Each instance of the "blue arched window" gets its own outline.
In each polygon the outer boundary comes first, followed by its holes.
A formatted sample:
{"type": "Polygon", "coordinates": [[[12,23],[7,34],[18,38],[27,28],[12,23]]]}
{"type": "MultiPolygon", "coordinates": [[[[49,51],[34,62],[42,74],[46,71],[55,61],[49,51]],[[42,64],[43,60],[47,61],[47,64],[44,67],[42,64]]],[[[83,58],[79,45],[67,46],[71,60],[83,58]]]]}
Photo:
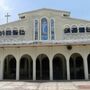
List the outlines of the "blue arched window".
{"type": "Polygon", "coordinates": [[[51,40],[54,40],[55,38],[54,26],[54,21],[55,20],[51,19],[51,25],[50,23],[51,27],[51,40]]]}
{"type": "Polygon", "coordinates": [[[35,40],[38,40],[38,20],[35,20],[35,40]]]}
{"type": "Polygon", "coordinates": [[[48,23],[46,18],[42,18],[41,23],[41,40],[48,40],[48,23]]]}

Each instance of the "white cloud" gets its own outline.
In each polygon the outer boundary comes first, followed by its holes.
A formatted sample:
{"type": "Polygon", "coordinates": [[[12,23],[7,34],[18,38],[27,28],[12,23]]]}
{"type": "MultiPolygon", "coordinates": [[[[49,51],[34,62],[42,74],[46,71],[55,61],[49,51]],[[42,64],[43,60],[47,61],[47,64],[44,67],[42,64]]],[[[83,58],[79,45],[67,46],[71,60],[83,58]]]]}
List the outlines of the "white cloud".
{"type": "Polygon", "coordinates": [[[9,11],[11,9],[7,6],[9,5],[6,5],[5,0],[0,0],[0,7],[2,10],[9,11]]]}

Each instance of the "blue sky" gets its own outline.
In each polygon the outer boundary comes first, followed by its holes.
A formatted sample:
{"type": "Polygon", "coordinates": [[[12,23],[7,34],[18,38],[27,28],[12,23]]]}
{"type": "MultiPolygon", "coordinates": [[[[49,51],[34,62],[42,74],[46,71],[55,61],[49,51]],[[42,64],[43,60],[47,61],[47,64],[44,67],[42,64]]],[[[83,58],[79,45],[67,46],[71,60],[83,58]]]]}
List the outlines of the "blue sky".
{"type": "Polygon", "coordinates": [[[0,0],[0,24],[5,23],[6,23],[6,18],[4,17],[7,12],[10,12],[8,13],[12,16],[9,18],[9,21],[13,21],[17,19],[18,19],[18,14],[24,12],[31,11],[37,9],[44,8],[48,8],[57,9],[69,11],[71,12],[71,17],[79,18],[83,19],[90,20],[90,0],[0,0]]]}

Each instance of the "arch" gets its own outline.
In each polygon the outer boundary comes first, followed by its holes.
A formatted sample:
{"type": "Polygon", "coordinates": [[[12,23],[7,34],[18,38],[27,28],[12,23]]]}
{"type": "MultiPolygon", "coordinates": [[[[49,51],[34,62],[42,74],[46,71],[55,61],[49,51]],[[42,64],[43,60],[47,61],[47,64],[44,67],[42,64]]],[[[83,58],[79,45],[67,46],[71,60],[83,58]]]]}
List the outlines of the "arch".
{"type": "Polygon", "coordinates": [[[51,40],[55,40],[55,21],[52,17],[50,21],[50,25],[51,31],[50,29],[51,33],[51,40]]]}
{"type": "Polygon", "coordinates": [[[6,31],[6,36],[13,34],[12,33],[10,28],[7,28],[6,31]]]}
{"type": "Polygon", "coordinates": [[[34,22],[34,32],[35,38],[34,36],[35,40],[38,40],[38,24],[39,24],[37,19],[35,19],[34,22]]]}
{"type": "Polygon", "coordinates": [[[18,33],[18,29],[19,28],[15,27],[13,29],[13,35],[18,35],[19,31],[18,33]]]}
{"type": "Polygon", "coordinates": [[[70,33],[70,26],[69,25],[65,25],[64,33],[70,33]]]}
{"type": "Polygon", "coordinates": [[[25,35],[25,28],[24,27],[20,27],[19,31],[19,35],[25,35]]]}
{"type": "Polygon", "coordinates": [[[84,33],[86,28],[85,27],[84,25],[80,25],[79,28],[79,33],[84,33]]]}
{"type": "Polygon", "coordinates": [[[69,63],[70,67],[70,77],[71,81],[73,79],[84,79],[84,64],[82,56],[78,53],[73,53],[70,57],[69,63]]]}
{"type": "Polygon", "coordinates": [[[67,79],[67,75],[66,64],[66,60],[64,55],[60,54],[56,54],[53,59],[53,80],[66,80],[67,79]]]}
{"type": "Polygon", "coordinates": [[[2,78],[7,79],[16,79],[16,60],[14,56],[13,55],[9,55],[5,57],[4,62],[4,76],[3,74],[4,77],[2,78]]]}
{"type": "Polygon", "coordinates": [[[87,26],[86,28],[86,32],[90,32],[90,26],[87,26]]]}
{"type": "Polygon", "coordinates": [[[73,25],[71,29],[72,34],[73,33],[77,33],[78,31],[78,29],[76,25],[73,25]]]}
{"type": "Polygon", "coordinates": [[[88,23],[86,26],[86,31],[87,33],[90,32],[90,25],[88,23]]]}
{"type": "Polygon", "coordinates": [[[46,18],[42,18],[41,21],[41,40],[48,40],[48,22],[46,18]]]}
{"type": "Polygon", "coordinates": [[[20,79],[23,80],[21,79],[26,80],[32,80],[33,78],[33,61],[31,57],[32,56],[30,56],[26,54],[22,56],[20,60],[20,79]]]}
{"type": "Polygon", "coordinates": [[[88,68],[88,77],[90,80],[90,53],[87,58],[88,68]]]}
{"type": "Polygon", "coordinates": [[[49,80],[50,79],[49,76],[49,70],[50,72],[49,67],[49,59],[45,54],[41,54],[37,57],[36,62],[36,80],[49,80]]]}

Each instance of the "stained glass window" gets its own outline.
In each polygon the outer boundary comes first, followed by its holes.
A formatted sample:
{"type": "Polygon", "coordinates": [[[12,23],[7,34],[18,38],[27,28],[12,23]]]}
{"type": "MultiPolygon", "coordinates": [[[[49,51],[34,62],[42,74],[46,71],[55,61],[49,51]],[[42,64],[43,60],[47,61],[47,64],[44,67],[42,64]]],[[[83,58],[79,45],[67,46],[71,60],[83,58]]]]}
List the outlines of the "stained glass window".
{"type": "Polygon", "coordinates": [[[41,40],[48,40],[48,23],[46,18],[43,18],[41,21],[41,40]]]}

